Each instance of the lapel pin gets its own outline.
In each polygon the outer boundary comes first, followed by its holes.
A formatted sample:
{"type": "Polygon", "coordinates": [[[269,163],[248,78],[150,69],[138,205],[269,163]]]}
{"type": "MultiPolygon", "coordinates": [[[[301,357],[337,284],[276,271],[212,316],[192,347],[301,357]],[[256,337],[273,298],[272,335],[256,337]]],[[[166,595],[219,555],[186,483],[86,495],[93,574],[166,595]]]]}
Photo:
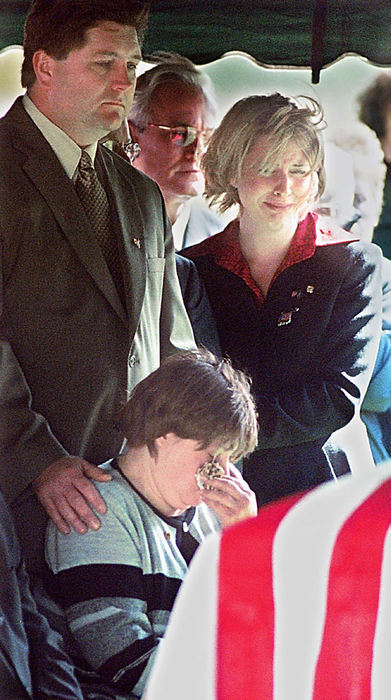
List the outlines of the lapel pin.
{"type": "Polygon", "coordinates": [[[312,285],[308,285],[306,289],[306,292],[310,294],[312,294],[314,291],[314,286],[312,285]]]}
{"type": "Polygon", "coordinates": [[[288,311],[286,312],[281,312],[279,316],[277,325],[278,327],[290,324],[292,320],[292,317],[293,311],[288,311]]]}
{"type": "Polygon", "coordinates": [[[135,246],[140,249],[141,247],[141,243],[139,238],[134,237],[133,239],[132,237],[132,241],[135,246]]]}

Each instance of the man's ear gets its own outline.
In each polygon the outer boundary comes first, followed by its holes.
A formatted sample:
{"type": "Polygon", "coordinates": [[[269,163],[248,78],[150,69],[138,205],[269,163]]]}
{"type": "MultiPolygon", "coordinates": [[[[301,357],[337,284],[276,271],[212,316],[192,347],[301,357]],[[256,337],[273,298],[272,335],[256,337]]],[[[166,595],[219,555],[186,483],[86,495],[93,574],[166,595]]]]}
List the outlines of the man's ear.
{"type": "Polygon", "coordinates": [[[154,443],[154,447],[156,452],[157,452],[165,446],[165,440],[164,436],[160,436],[157,438],[155,438],[154,443]]]}
{"type": "Polygon", "coordinates": [[[155,439],[155,443],[156,447],[163,448],[170,447],[175,444],[178,440],[178,438],[176,434],[172,432],[167,433],[167,434],[160,436],[159,437],[155,439]]]}
{"type": "Polygon", "coordinates": [[[165,454],[170,451],[172,446],[177,438],[174,433],[169,433],[155,438],[154,443],[153,449],[154,455],[153,455],[155,460],[162,458],[164,459],[165,454]]]}
{"type": "Polygon", "coordinates": [[[55,60],[50,56],[41,48],[34,53],[32,61],[33,66],[37,81],[44,85],[49,85],[53,75],[54,64],[55,60]]]}
{"type": "Polygon", "coordinates": [[[134,125],[128,120],[127,122],[131,138],[133,142],[137,142],[140,133],[134,125]]]}

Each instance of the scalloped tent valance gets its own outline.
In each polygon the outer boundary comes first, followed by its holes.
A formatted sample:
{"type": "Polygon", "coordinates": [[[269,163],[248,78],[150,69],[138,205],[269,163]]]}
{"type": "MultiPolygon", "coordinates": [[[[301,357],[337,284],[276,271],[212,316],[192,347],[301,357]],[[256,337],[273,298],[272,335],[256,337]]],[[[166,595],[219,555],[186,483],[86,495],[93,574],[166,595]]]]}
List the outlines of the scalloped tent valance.
{"type": "MultiPolygon", "coordinates": [[[[145,54],[158,50],[171,50],[186,55],[199,65],[215,60],[228,51],[244,51],[262,63],[274,65],[307,66],[312,68],[312,80],[318,82],[320,69],[346,52],[355,52],[381,65],[391,65],[391,0],[291,0],[150,0],[151,11],[149,27],[144,47],[145,54]]],[[[0,0],[0,49],[11,44],[21,44],[23,40],[23,22],[31,0],[0,0]]]]}

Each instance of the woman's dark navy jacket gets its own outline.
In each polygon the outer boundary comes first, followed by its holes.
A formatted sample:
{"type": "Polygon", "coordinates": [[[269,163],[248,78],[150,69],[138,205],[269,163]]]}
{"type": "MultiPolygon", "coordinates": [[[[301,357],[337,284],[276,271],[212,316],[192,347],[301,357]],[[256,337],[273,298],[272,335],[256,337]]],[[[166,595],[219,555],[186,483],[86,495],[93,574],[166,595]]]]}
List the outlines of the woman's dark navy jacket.
{"type": "MultiPolygon", "coordinates": [[[[240,277],[215,263],[213,251],[219,234],[181,252],[194,261],[204,281],[216,320],[222,352],[231,358],[234,366],[246,370],[251,376],[259,414],[259,448],[244,462],[244,476],[256,493],[259,504],[302,490],[349,471],[364,472],[373,467],[365,426],[359,417],[360,405],[369,383],[377,352],[381,327],[381,251],[377,246],[359,241],[342,229],[322,230],[316,216],[309,214],[308,225],[313,226],[317,244],[313,256],[287,267],[274,279],[261,308],[254,294],[240,277]]],[[[238,226],[236,221],[228,226],[238,226]]]]}

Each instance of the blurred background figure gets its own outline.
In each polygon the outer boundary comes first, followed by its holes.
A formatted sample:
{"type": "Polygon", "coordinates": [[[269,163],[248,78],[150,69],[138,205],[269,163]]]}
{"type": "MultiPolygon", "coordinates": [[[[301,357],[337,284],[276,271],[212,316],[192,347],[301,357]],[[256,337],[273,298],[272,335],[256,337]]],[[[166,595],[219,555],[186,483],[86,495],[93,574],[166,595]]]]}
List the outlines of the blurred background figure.
{"type": "MultiPolygon", "coordinates": [[[[355,234],[365,241],[371,241],[382,210],[383,191],[386,172],[382,147],[374,131],[368,125],[353,119],[348,124],[328,129],[325,150],[326,188],[316,208],[326,222],[336,223],[355,234]]],[[[361,415],[367,429],[371,450],[375,463],[379,463],[391,457],[391,261],[383,255],[382,262],[382,334],[374,370],[362,406],[361,415]]]]}
{"type": "Polygon", "coordinates": [[[357,213],[353,206],[355,185],[353,166],[353,160],[351,154],[335,143],[327,134],[328,129],[325,134],[324,151],[325,153],[324,164],[326,175],[325,189],[318,201],[314,206],[314,211],[321,215],[329,218],[334,223],[348,229],[357,218],[357,213]]]}
{"type": "Polygon", "coordinates": [[[373,241],[381,247],[385,256],[391,259],[391,71],[386,71],[379,76],[359,98],[359,118],[375,132],[381,144],[387,169],[383,198],[383,205],[380,220],[374,232],[373,241]]]}
{"type": "Polygon", "coordinates": [[[216,320],[222,352],[230,357],[234,365],[247,370],[252,378],[259,414],[259,437],[257,449],[244,462],[243,473],[261,504],[312,486],[350,471],[368,470],[373,465],[366,430],[360,418],[360,407],[371,377],[379,342],[381,322],[381,250],[328,223],[324,226],[312,211],[313,203],[323,192],[325,178],[321,137],[322,115],[318,104],[311,99],[297,100],[276,94],[243,98],[227,113],[212,136],[202,161],[206,182],[206,192],[223,210],[235,203],[240,205],[239,217],[218,234],[184,251],[195,263],[204,281],[216,320]]]}
{"type": "Polygon", "coordinates": [[[157,182],[162,190],[168,214],[173,226],[174,243],[177,250],[200,241],[222,229],[224,221],[234,217],[233,213],[226,220],[210,209],[201,197],[204,190],[204,180],[200,168],[200,158],[216,125],[216,107],[212,84],[207,75],[196,67],[190,60],[177,54],[159,53],[148,59],[157,65],[138,76],[132,107],[129,116],[129,125],[133,142],[137,143],[141,149],[134,161],[134,165],[157,182]]]}
{"type": "Polygon", "coordinates": [[[325,154],[326,188],[316,207],[316,211],[331,218],[333,222],[357,235],[363,240],[368,242],[372,240],[374,230],[379,220],[382,208],[383,192],[386,173],[386,167],[380,142],[375,133],[367,126],[357,120],[352,120],[347,124],[326,129],[325,154]]]}
{"type": "MultiPolygon", "coordinates": [[[[362,405],[361,415],[367,429],[372,455],[376,464],[380,463],[391,458],[391,328],[385,328],[385,323],[391,319],[383,316],[383,328],[375,365],[369,386],[362,405]]],[[[389,293],[390,282],[387,284],[389,293]]]]}
{"type": "Polygon", "coordinates": [[[23,48],[20,46],[11,46],[0,51],[0,116],[4,115],[17,97],[25,92],[21,82],[21,68],[23,60],[23,48]]]}

